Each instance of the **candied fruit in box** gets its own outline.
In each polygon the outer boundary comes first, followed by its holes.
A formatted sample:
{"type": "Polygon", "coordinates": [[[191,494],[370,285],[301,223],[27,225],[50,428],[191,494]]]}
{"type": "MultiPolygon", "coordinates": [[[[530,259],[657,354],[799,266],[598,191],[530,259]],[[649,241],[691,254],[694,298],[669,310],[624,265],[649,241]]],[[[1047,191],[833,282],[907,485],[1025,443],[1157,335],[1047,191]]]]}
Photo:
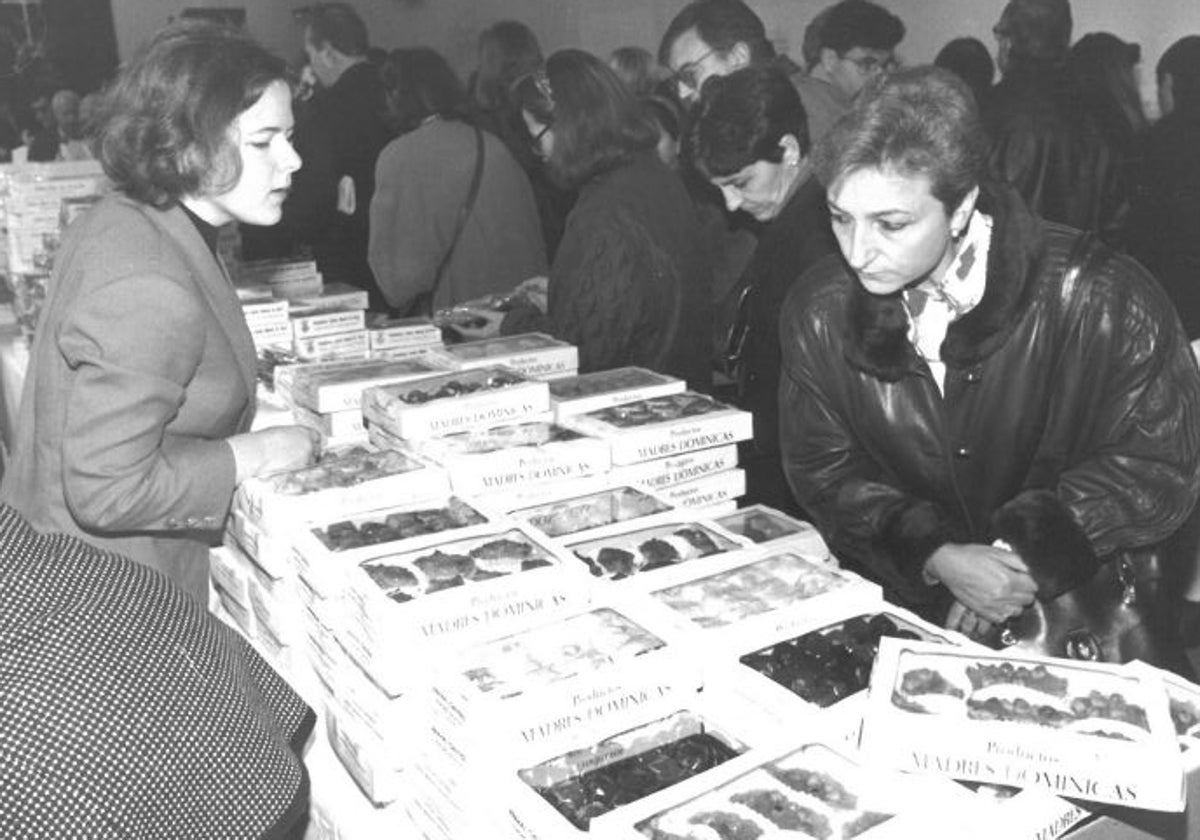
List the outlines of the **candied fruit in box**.
{"type": "Polygon", "coordinates": [[[788,689],[806,701],[825,708],[866,688],[880,639],[885,636],[912,639],[925,639],[930,637],[915,631],[910,625],[882,613],[854,617],[834,626],[817,630],[741,657],[741,662],[788,689]]]}
{"type": "Polygon", "coordinates": [[[711,733],[701,732],[691,734],[670,743],[658,746],[550,785],[534,787],[538,793],[573,825],[582,831],[588,830],[591,819],[671,786],[721,764],[738,755],[737,750],[711,733]]]}
{"type": "Polygon", "coordinates": [[[486,523],[486,519],[478,512],[460,500],[452,497],[446,506],[421,510],[396,512],[386,515],[382,519],[364,518],[357,523],[349,520],[333,523],[323,528],[314,528],[313,533],[331,551],[343,551],[367,545],[375,545],[397,541],[424,534],[429,534],[486,523]]]}

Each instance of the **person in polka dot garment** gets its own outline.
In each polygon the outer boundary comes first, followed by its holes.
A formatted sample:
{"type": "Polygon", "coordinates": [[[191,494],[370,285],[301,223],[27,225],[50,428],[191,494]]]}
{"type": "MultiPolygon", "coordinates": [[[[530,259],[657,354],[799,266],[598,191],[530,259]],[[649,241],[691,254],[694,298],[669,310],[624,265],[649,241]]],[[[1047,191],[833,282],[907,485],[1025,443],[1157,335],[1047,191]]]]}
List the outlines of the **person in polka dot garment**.
{"type": "Polygon", "coordinates": [[[315,724],[313,712],[246,642],[172,582],[152,569],[64,534],[39,535],[12,507],[0,505],[0,758],[0,838],[301,838],[307,822],[310,783],[300,754],[315,724]]]}

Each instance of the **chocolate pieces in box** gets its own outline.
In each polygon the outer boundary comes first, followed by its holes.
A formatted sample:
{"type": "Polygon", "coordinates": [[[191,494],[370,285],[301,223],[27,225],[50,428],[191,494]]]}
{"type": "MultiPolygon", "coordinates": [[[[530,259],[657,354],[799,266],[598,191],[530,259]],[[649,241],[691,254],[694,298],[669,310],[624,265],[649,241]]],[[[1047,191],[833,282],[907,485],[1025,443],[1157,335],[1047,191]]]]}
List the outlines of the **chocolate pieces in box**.
{"type": "Polygon", "coordinates": [[[1020,787],[1035,787],[1066,797],[1161,811],[1181,811],[1185,803],[1183,770],[1165,687],[1153,674],[1128,671],[1119,666],[1000,653],[953,650],[930,643],[883,638],[872,677],[860,746],[867,761],[911,772],[935,773],[953,778],[1020,787]]]}
{"type": "Polygon", "coordinates": [[[664,570],[647,580],[652,598],[670,609],[685,628],[705,631],[705,636],[740,652],[785,638],[823,618],[832,622],[855,610],[859,612],[875,608],[883,601],[879,587],[855,575],[785,550],[762,552],[750,550],[699,564],[687,564],[664,570]]]}
{"type": "Polygon", "coordinates": [[[500,365],[515,370],[532,379],[550,379],[574,374],[578,368],[578,352],[575,346],[541,333],[526,333],[455,344],[431,352],[449,368],[463,370],[500,365]]]}
{"type": "Polygon", "coordinates": [[[442,374],[396,385],[369,388],[363,395],[363,413],[369,424],[377,424],[391,434],[404,439],[416,439],[442,436],[465,431],[533,419],[549,410],[549,397],[546,383],[532,380],[505,367],[488,367],[442,374]]]}
{"type": "Polygon", "coordinates": [[[631,402],[683,392],[686,388],[685,381],[643,368],[631,366],[577,375],[554,380],[549,387],[556,418],[561,418],[631,402]]]}
{"type": "MultiPolygon", "coordinates": [[[[592,819],[708,771],[745,752],[746,748],[737,738],[708,723],[703,717],[690,711],[683,711],[607,738],[589,746],[518,771],[520,781],[534,791],[566,822],[582,833],[589,829],[592,819]]],[[[560,825],[554,837],[570,830],[560,825]]],[[[536,814],[530,814],[522,822],[534,820],[536,814]]]]}
{"type": "Polygon", "coordinates": [[[606,472],[612,464],[607,442],[586,436],[574,430],[547,422],[536,421],[494,427],[412,442],[411,446],[418,454],[445,468],[455,492],[466,494],[486,494],[535,484],[570,480],[606,472]]]}
{"type": "Polygon", "coordinates": [[[701,523],[676,522],[657,525],[570,544],[567,548],[584,562],[592,575],[614,581],[693,560],[739,549],[741,545],[729,537],[701,523]]]}
{"type": "Polygon", "coordinates": [[[628,464],[731,444],[752,437],[752,417],[750,413],[730,407],[707,396],[691,391],[601,409],[565,418],[564,423],[588,434],[608,440],[613,448],[613,464],[628,464]]]}
{"type": "Polygon", "coordinates": [[[773,547],[787,544],[794,550],[808,549],[806,556],[821,560],[829,559],[830,555],[827,546],[814,525],[794,518],[769,506],[757,504],[742,508],[733,513],[716,518],[715,521],[727,530],[760,545],[769,544],[773,547]]]}
{"type": "Polygon", "coordinates": [[[679,786],[677,795],[659,796],[633,806],[623,816],[621,826],[635,820],[624,832],[617,828],[617,821],[602,817],[604,837],[625,838],[649,837],[655,840],[689,840],[701,837],[731,838],[806,837],[844,840],[857,837],[947,837],[952,835],[933,829],[932,822],[946,819],[942,812],[958,813],[956,809],[944,807],[952,802],[960,806],[963,794],[929,780],[878,770],[856,763],[826,743],[811,743],[781,757],[771,751],[751,752],[705,775],[714,781],[714,788],[697,793],[697,785],[679,786]]]}
{"type": "Polygon", "coordinates": [[[930,633],[923,623],[908,619],[893,612],[882,611],[858,615],[774,644],[741,656],[740,663],[766,677],[808,703],[825,708],[867,688],[880,639],[886,637],[939,642],[940,637],[930,633]]]}
{"type": "Polygon", "coordinates": [[[441,496],[446,493],[448,486],[444,472],[412,457],[395,451],[373,451],[363,447],[354,447],[347,451],[328,454],[315,465],[263,478],[248,479],[237,490],[238,506],[258,522],[272,529],[291,530],[310,520],[343,514],[347,515],[373,509],[385,498],[397,503],[441,496]]]}
{"type": "Polygon", "coordinates": [[[670,512],[673,508],[662,500],[641,490],[625,486],[515,510],[510,515],[515,519],[526,523],[552,538],[557,539],[631,520],[670,512]]]}

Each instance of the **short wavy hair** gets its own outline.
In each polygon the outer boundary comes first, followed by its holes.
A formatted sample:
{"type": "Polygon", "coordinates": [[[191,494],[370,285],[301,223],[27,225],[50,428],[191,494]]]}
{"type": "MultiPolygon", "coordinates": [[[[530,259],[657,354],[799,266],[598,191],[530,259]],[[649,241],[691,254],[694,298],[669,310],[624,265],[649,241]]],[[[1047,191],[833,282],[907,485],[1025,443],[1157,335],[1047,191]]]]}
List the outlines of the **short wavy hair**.
{"type": "Polygon", "coordinates": [[[115,187],[134,199],[163,209],[187,195],[215,195],[229,190],[241,176],[240,155],[228,130],[238,116],[258,101],[270,83],[288,80],[286,64],[249,37],[234,30],[209,23],[187,22],[171,26],[153,37],[123,69],[104,95],[97,139],[98,158],[115,187]]]}
{"type": "Polygon", "coordinates": [[[931,180],[931,192],[950,212],[985,178],[989,146],[973,94],[965,82],[948,70],[929,65],[895,72],[865,89],[855,104],[818,143],[814,154],[816,175],[827,189],[852,172],[873,168],[894,171],[906,176],[923,175],[931,180]]]}
{"type": "Polygon", "coordinates": [[[775,48],[769,39],[762,19],[742,0],[692,0],[673,18],[661,39],[657,58],[664,67],[669,66],[670,52],[676,41],[686,32],[694,28],[702,41],[721,55],[725,55],[739,42],[745,43],[750,53],[750,63],[759,63],[775,59],[775,48]]]}
{"type": "Polygon", "coordinates": [[[558,180],[567,185],[579,185],[602,173],[628,162],[640,151],[655,148],[659,138],[658,127],[626,85],[602,60],[582,50],[566,49],[555,52],[547,60],[544,68],[519,80],[515,88],[516,101],[541,123],[554,127],[554,144],[547,165],[558,180]]]}
{"type": "Polygon", "coordinates": [[[781,68],[771,66],[747,67],[723,77],[713,77],[706,81],[687,140],[690,157],[697,168],[708,178],[726,177],[760,160],[779,163],[784,153],[779,141],[786,135],[795,136],[802,156],[809,154],[810,140],[807,116],[797,91],[781,68]]]}

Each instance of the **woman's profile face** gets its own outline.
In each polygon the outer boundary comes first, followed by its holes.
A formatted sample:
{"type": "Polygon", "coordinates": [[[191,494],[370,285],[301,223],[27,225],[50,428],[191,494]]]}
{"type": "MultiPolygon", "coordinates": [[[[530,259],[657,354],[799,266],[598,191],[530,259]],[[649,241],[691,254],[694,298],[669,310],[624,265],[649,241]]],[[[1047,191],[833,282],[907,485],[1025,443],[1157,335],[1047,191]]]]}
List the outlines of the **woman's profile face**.
{"type": "Polygon", "coordinates": [[[904,175],[889,169],[870,167],[850,171],[837,179],[827,193],[833,231],[845,258],[864,288],[872,294],[890,294],[930,275],[940,276],[953,258],[950,216],[942,202],[931,193],[931,180],[925,175],[904,175]]]}
{"type": "Polygon", "coordinates": [[[228,130],[228,138],[237,151],[241,166],[241,176],[232,188],[222,193],[196,197],[189,204],[196,213],[210,223],[218,225],[233,221],[262,225],[273,225],[281,219],[283,202],[289,190],[292,173],[299,169],[301,161],[291,144],[293,125],[290,87],[280,80],[271,83],[256,102],[236,118],[228,130]]]}
{"type": "Polygon", "coordinates": [[[552,127],[539,121],[534,115],[523,108],[521,112],[523,120],[532,139],[533,150],[541,160],[547,160],[553,151],[554,141],[554,132],[552,127]]]}

